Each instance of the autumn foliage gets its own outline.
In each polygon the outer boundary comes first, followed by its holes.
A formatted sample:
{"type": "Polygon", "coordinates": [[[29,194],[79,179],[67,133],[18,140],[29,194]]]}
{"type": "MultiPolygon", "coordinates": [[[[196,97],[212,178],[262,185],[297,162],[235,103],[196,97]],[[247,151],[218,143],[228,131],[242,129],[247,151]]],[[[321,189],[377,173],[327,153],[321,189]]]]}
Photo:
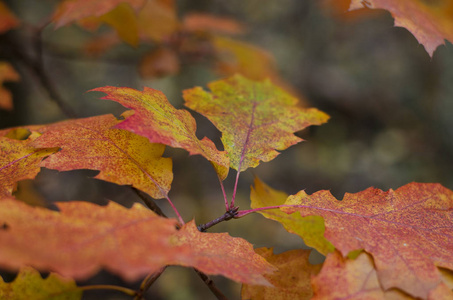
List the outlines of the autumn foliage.
{"type": "MultiPolygon", "coordinates": [[[[154,48],[143,54],[138,71],[144,77],[162,77],[178,73],[183,64],[206,60],[214,71],[225,78],[181,91],[185,108],[175,108],[162,92],[148,87],[139,90],[127,87],[105,86],[92,89],[89,93],[101,99],[116,102],[127,110],[120,115],[107,114],[78,119],[56,96],[54,89],[43,79],[43,85],[69,118],[65,121],[0,129],[0,269],[18,274],[12,282],[0,281],[0,299],[82,299],[83,291],[93,289],[110,289],[120,291],[136,299],[144,299],[146,292],[168,266],[192,267],[218,299],[226,298],[208,276],[219,275],[242,284],[241,299],[453,299],[453,191],[437,183],[409,183],[397,189],[385,191],[371,187],[358,193],[346,193],[342,199],[337,199],[326,189],[308,195],[303,189],[292,196],[269,186],[256,177],[250,192],[250,209],[238,208],[236,198],[240,174],[276,158],[282,151],[304,140],[295,134],[309,127],[326,123],[329,118],[327,114],[298,100],[295,88],[281,78],[269,52],[236,38],[246,30],[244,25],[230,18],[196,13],[179,17],[174,2],[165,0],[111,1],[65,0],[58,3],[48,21],[55,27],[78,26],[95,36],[85,46],[86,55],[96,56],[123,42],[133,47],[152,44],[154,48]],[[144,200],[126,207],[110,200],[106,206],[80,201],[61,202],[49,207],[24,203],[17,194],[17,187],[25,181],[32,180],[46,168],[62,172],[85,169],[97,171],[96,179],[130,188],[144,200]],[[164,155],[166,147],[180,149],[209,161],[217,178],[225,212],[222,216],[211,216],[212,221],[202,224],[178,209],[169,194],[173,183],[173,158],[164,155]],[[314,265],[309,262],[310,250],[295,249],[276,254],[272,248],[256,248],[247,240],[224,233],[208,232],[210,228],[221,222],[247,217],[253,212],[283,225],[286,231],[297,235],[309,246],[325,256],[325,263],[314,265]],[[75,282],[90,278],[104,269],[130,282],[142,281],[138,290],[115,285],[83,286],[75,282]],[[221,134],[220,141],[198,136],[196,119],[193,112],[206,118],[221,134]],[[165,200],[172,209],[171,215],[162,213],[158,204],[165,200]],[[234,187],[230,192],[224,183],[229,176],[234,176],[234,187]],[[105,25],[112,31],[97,31],[105,25]],[[39,272],[50,273],[48,277],[42,277],[39,272]]],[[[347,9],[384,9],[390,12],[397,26],[407,28],[432,57],[436,48],[446,40],[453,41],[452,1],[347,1],[347,9]]],[[[0,35],[21,27],[22,23],[4,3],[0,1],[0,35]]],[[[20,80],[19,74],[8,61],[0,61],[0,83],[20,80]]],[[[8,90],[0,85],[0,110],[14,110],[13,98],[8,90]]],[[[24,63],[35,63],[34,72],[42,76],[43,65],[29,57],[24,63]]]]}

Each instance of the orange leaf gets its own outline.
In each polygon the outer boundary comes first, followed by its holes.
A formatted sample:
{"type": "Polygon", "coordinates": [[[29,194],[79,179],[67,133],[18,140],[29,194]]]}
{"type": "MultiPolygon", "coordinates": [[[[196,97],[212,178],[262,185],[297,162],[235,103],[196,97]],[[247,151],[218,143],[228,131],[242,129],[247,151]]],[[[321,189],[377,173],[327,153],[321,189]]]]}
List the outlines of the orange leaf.
{"type": "Polygon", "coordinates": [[[185,266],[192,266],[201,271],[208,274],[218,275],[222,275],[238,282],[269,286],[269,281],[262,275],[273,272],[276,269],[262,257],[254,252],[253,247],[250,243],[241,238],[233,238],[226,233],[203,233],[199,231],[195,225],[194,220],[182,226],[184,227],[173,236],[172,241],[173,245],[181,247],[179,251],[177,264],[185,266]]]}
{"type": "Polygon", "coordinates": [[[0,2],[0,34],[4,33],[18,26],[19,25],[19,21],[15,16],[3,2],[0,2]]]}
{"type": "Polygon", "coordinates": [[[357,194],[345,194],[343,201],[338,201],[327,191],[321,191],[309,196],[303,190],[287,199],[286,204],[291,206],[282,208],[286,213],[300,212],[302,216],[315,215],[323,216],[325,222],[325,236],[344,256],[354,250],[363,249],[373,256],[376,266],[380,282],[385,289],[396,287],[417,297],[426,298],[431,290],[437,287],[442,280],[436,266],[453,269],[453,233],[453,192],[443,187],[439,184],[430,184],[410,183],[394,191],[385,192],[378,189],[370,188],[357,194]]]}
{"type": "Polygon", "coordinates": [[[42,162],[41,166],[62,171],[77,169],[90,169],[101,171],[95,178],[123,185],[131,185],[147,193],[154,198],[165,198],[170,189],[173,177],[171,159],[161,157],[166,146],[159,144],[152,144],[145,138],[124,130],[116,129],[110,129],[120,122],[113,115],[105,115],[82,119],[76,119],[57,123],[44,127],[39,130],[43,134],[32,145],[45,148],[58,147],[62,149],[57,153],[52,155],[42,162]]]}
{"type": "Polygon", "coordinates": [[[105,268],[131,281],[158,270],[167,265],[180,265],[192,267],[209,274],[219,274],[235,280],[252,284],[269,284],[262,274],[272,272],[274,268],[260,256],[254,253],[252,245],[240,238],[234,238],[224,233],[200,233],[192,222],[186,224],[178,231],[175,226],[177,220],[160,217],[137,203],[129,210],[111,201],[105,208],[86,202],[69,202],[57,204],[60,212],[39,208],[33,208],[15,200],[3,199],[0,203],[0,218],[4,228],[0,232],[0,266],[11,270],[15,270],[26,265],[30,265],[41,270],[53,271],[65,276],[77,279],[84,279],[93,275],[101,268],[105,268]]]}
{"type": "Polygon", "coordinates": [[[184,91],[184,98],[187,106],[208,118],[222,133],[222,141],[230,161],[230,167],[239,171],[243,171],[250,167],[255,167],[262,161],[266,162],[271,160],[279,154],[278,150],[283,150],[303,140],[292,134],[311,125],[319,125],[327,121],[328,116],[324,113],[315,109],[304,109],[297,106],[298,100],[274,85],[269,81],[257,82],[249,80],[239,75],[227,79],[213,82],[208,85],[212,92],[207,92],[198,87],[184,91]]]}
{"type": "Polygon", "coordinates": [[[184,30],[192,32],[198,32],[196,31],[205,32],[213,32],[229,34],[239,34],[244,32],[245,30],[244,26],[233,19],[216,16],[208,14],[200,13],[189,13],[184,16],[183,25],[184,30]]]}
{"type": "Polygon", "coordinates": [[[152,51],[144,56],[140,64],[140,75],[145,78],[156,78],[163,77],[169,75],[173,75],[178,73],[180,68],[180,64],[179,59],[177,55],[173,50],[166,48],[161,47],[152,51]]]}
{"type": "Polygon", "coordinates": [[[152,41],[161,42],[162,40],[167,38],[178,30],[179,26],[175,5],[173,0],[148,0],[140,11],[137,19],[140,36],[143,39],[151,39],[152,41]]]}
{"type": "Polygon", "coordinates": [[[103,92],[108,95],[101,99],[113,100],[128,108],[133,109],[135,113],[124,121],[115,126],[116,128],[125,129],[145,137],[152,143],[159,143],[187,150],[191,155],[200,154],[213,163],[219,175],[222,179],[226,178],[228,171],[228,161],[223,151],[218,151],[213,142],[205,136],[201,141],[196,136],[196,125],[195,120],[188,111],[182,109],[178,110],[173,107],[168,101],[164,94],[159,91],[145,87],[144,91],[140,91],[130,88],[103,87],[92,90],[103,92]]]}
{"type": "Polygon", "coordinates": [[[444,38],[453,43],[453,1],[436,1],[414,0],[401,0],[397,1],[387,0],[351,0],[350,10],[366,7],[377,9],[384,9],[389,11],[395,19],[395,26],[404,27],[413,34],[420,44],[424,45],[427,52],[432,57],[433,53],[438,46],[444,44],[444,38]]]}
{"type": "Polygon", "coordinates": [[[262,49],[251,44],[220,36],[213,36],[213,44],[217,53],[216,61],[217,65],[217,70],[220,74],[227,75],[232,75],[236,73],[240,73],[248,78],[255,80],[262,80],[268,78],[270,78],[278,81],[279,76],[276,70],[274,58],[271,54],[262,49]]]}
{"type": "Polygon", "coordinates": [[[308,260],[310,252],[309,250],[293,250],[278,254],[273,254],[273,248],[258,248],[255,251],[266,259],[270,263],[279,269],[272,274],[265,276],[274,287],[257,286],[244,284],[241,293],[242,299],[247,299],[274,300],[311,299],[313,292],[310,282],[310,277],[318,273],[322,265],[311,265],[308,260]]]}
{"type": "MultiPolygon", "coordinates": [[[[9,63],[4,62],[0,62],[0,109],[11,110],[12,110],[13,106],[12,101],[12,97],[10,92],[2,87],[3,82],[6,81],[17,81],[20,79],[19,75],[9,63]]],[[[0,10],[1,8],[1,1],[0,3],[0,10]]]]}
{"type": "Polygon", "coordinates": [[[11,195],[16,187],[16,182],[25,179],[33,179],[40,170],[40,164],[42,159],[58,150],[57,148],[49,149],[41,149],[30,146],[31,137],[29,140],[17,140],[4,137],[0,137],[0,197],[11,195]]]}
{"type": "Polygon", "coordinates": [[[96,17],[102,16],[112,10],[121,3],[125,2],[131,6],[132,8],[137,10],[143,6],[146,0],[66,0],[60,3],[53,17],[56,27],[58,28],[73,22],[78,21],[84,18],[95,16],[96,17]]]}

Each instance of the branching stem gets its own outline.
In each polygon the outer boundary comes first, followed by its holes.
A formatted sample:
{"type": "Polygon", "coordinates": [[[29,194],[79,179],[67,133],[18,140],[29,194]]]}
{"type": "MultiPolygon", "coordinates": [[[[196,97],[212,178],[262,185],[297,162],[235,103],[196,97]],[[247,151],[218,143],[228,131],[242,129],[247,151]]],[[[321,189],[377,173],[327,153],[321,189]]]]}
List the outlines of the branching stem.
{"type": "Polygon", "coordinates": [[[223,215],[207,223],[197,226],[198,230],[202,232],[206,231],[209,228],[221,222],[230,220],[237,217],[236,216],[236,215],[239,209],[239,207],[232,207],[234,208],[229,208],[223,215]]]}

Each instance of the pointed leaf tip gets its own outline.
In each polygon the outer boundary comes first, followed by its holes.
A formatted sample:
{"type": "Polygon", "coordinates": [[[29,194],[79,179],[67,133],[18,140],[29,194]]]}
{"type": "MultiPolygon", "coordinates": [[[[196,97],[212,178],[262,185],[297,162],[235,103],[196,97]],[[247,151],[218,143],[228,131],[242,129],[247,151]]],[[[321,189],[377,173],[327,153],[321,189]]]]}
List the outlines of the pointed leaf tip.
{"type": "Polygon", "coordinates": [[[444,40],[446,39],[453,43],[453,1],[434,1],[412,0],[400,0],[396,1],[388,0],[352,0],[350,6],[350,10],[366,7],[376,9],[384,9],[390,12],[395,21],[395,26],[404,27],[414,35],[418,42],[424,46],[430,57],[432,57],[434,52],[439,45],[445,44],[444,40]]]}

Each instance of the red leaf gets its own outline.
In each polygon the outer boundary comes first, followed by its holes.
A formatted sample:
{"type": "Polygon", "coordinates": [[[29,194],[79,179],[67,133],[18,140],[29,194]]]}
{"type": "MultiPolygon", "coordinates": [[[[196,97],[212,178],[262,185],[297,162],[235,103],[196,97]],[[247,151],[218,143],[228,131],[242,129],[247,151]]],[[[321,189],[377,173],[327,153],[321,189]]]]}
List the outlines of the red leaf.
{"type": "MultiPolygon", "coordinates": [[[[378,300],[382,299],[403,300],[415,299],[395,288],[385,291],[381,286],[371,256],[365,252],[361,252],[356,259],[351,259],[345,258],[337,251],[328,255],[320,273],[311,279],[315,295],[312,300],[349,299],[374,299],[378,300]]],[[[453,293],[445,284],[441,284],[436,289],[431,291],[428,298],[433,300],[440,299],[452,299],[453,293]]]]}
{"type": "Polygon", "coordinates": [[[291,206],[282,208],[286,213],[300,212],[302,216],[315,215],[323,216],[325,222],[325,237],[345,256],[352,250],[363,249],[373,256],[382,286],[386,289],[397,287],[415,296],[426,298],[431,290],[437,287],[441,283],[440,275],[436,266],[453,269],[453,233],[453,192],[443,187],[439,184],[429,184],[411,183],[393,191],[384,192],[378,189],[370,188],[357,194],[345,194],[343,201],[338,201],[327,191],[321,191],[309,196],[303,190],[287,199],[286,204],[291,206]]]}
{"type": "Polygon", "coordinates": [[[93,275],[102,267],[121,276],[127,280],[135,280],[145,275],[156,271],[167,265],[179,265],[193,267],[208,274],[219,274],[238,281],[253,284],[269,284],[262,274],[272,272],[274,268],[260,256],[254,253],[252,245],[243,239],[232,237],[225,233],[199,233],[193,221],[185,225],[179,230],[176,229],[177,220],[160,217],[137,203],[129,210],[111,201],[105,208],[86,202],[69,202],[57,204],[60,212],[28,206],[16,200],[3,198],[0,202],[0,218],[4,228],[0,232],[0,266],[12,270],[16,270],[26,265],[30,265],[41,270],[54,271],[62,275],[77,279],[85,279],[93,275]]]}
{"type": "Polygon", "coordinates": [[[453,1],[435,1],[413,0],[400,0],[396,1],[388,0],[352,0],[350,10],[366,7],[387,10],[391,13],[395,20],[395,26],[404,27],[413,34],[420,44],[424,45],[427,52],[432,57],[434,50],[440,45],[444,44],[444,38],[453,43],[453,1]]]}
{"type": "Polygon", "coordinates": [[[129,4],[133,9],[138,9],[144,5],[145,0],[66,0],[60,3],[53,17],[57,28],[61,27],[68,24],[82,19],[88,17],[94,16],[98,17],[107,13],[112,10],[121,3],[125,2],[129,4]]]}

